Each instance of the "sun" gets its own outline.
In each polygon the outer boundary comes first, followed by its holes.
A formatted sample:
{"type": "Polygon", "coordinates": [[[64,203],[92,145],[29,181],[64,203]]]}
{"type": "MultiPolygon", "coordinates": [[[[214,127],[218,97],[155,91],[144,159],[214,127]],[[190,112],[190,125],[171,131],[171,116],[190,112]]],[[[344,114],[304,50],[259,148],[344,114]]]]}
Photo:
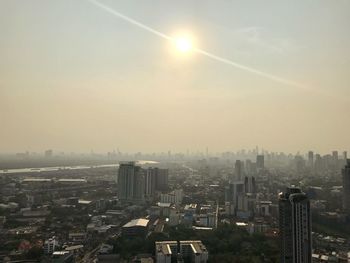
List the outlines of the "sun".
{"type": "Polygon", "coordinates": [[[186,37],[179,37],[175,39],[175,44],[176,48],[179,52],[186,53],[192,50],[193,46],[193,44],[190,38],[186,37]]]}

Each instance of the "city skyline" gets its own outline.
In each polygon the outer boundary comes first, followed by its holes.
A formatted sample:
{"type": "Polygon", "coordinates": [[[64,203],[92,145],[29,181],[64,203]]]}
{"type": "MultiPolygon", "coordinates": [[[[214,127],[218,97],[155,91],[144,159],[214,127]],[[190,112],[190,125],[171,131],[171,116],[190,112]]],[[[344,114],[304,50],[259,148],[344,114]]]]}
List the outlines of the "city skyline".
{"type": "Polygon", "coordinates": [[[269,149],[260,148],[256,147],[255,148],[229,149],[225,151],[212,151],[207,147],[203,149],[187,149],[184,151],[175,151],[172,149],[165,149],[161,151],[142,151],[141,149],[134,151],[123,151],[123,149],[115,148],[117,149],[110,149],[106,151],[94,151],[94,148],[87,151],[64,151],[57,149],[46,149],[42,151],[31,151],[25,150],[6,152],[0,152],[0,155],[5,156],[16,156],[14,155],[23,156],[43,156],[50,157],[68,155],[76,156],[83,155],[110,156],[124,155],[128,156],[139,155],[155,155],[157,156],[166,155],[170,156],[179,154],[184,156],[189,155],[200,156],[217,157],[227,153],[235,155],[260,155],[269,154],[291,156],[300,156],[310,158],[310,153],[312,154],[312,158],[319,154],[322,157],[326,156],[330,156],[336,152],[339,156],[340,159],[347,159],[347,154],[349,151],[345,149],[333,149],[327,152],[320,152],[312,150],[301,151],[291,152],[280,150],[273,151],[269,149]]]}
{"type": "Polygon", "coordinates": [[[165,263],[186,259],[182,262],[253,262],[332,262],[349,259],[350,238],[348,201],[349,189],[349,160],[346,153],[333,152],[325,156],[310,151],[303,156],[279,154],[261,154],[255,149],[249,152],[225,153],[216,158],[207,158],[200,155],[184,158],[180,155],[164,156],[157,161],[131,161],[139,155],[118,155],[124,158],[110,158],[106,155],[95,158],[70,158],[55,158],[55,150],[45,150],[45,158],[31,158],[22,153],[2,162],[7,167],[0,171],[0,248],[5,259],[18,256],[8,252],[17,248],[22,257],[41,259],[53,262],[58,258],[68,263],[84,261],[92,263],[97,259],[101,260],[105,257],[126,259],[145,258],[150,262],[165,263]],[[107,159],[115,164],[103,165],[107,159]],[[33,168],[22,168],[31,163],[33,168]]]}
{"type": "Polygon", "coordinates": [[[105,263],[141,262],[146,263],[319,263],[350,262],[350,127],[349,116],[350,88],[350,0],[331,1],[327,0],[280,1],[242,0],[142,0],[0,0],[0,262],[105,263]]]}

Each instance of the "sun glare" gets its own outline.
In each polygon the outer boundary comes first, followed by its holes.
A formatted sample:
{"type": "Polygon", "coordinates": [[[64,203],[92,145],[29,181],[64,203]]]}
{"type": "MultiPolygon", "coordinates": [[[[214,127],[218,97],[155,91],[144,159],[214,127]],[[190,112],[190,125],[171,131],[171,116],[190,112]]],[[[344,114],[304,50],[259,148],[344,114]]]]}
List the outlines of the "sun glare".
{"type": "Polygon", "coordinates": [[[192,42],[189,38],[184,37],[180,37],[175,40],[176,49],[180,52],[185,53],[186,53],[190,51],[193,47],[192,42]]]}

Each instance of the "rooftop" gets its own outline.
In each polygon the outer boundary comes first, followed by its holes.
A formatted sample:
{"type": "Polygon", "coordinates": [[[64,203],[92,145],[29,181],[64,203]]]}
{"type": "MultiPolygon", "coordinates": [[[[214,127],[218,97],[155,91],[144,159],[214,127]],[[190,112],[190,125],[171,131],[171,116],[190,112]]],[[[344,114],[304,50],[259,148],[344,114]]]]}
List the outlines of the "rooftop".
{"type": "Polygon", "coordinates": [[[85,179],[68,178],[64,179],[58,179],[58,182],[87,182],[87,180],[85,179]]]}
{"type": "Polygon", "coordinates": [[[143,227],[147,227],[147,226],[149,222],[149,220],[148,219],[138,218],[140,219],[136,219],[132,220],[123,226],[123,228],[134,227],[138,226],[143,227]]]}
{"type": "Polygon", "coordinates": [[[55,251],[55,253],[54,251],[52,255],[54,256],[58,256],[65,255],[71,253],[68,251],[55,251]]]}
{"type": "Polygon", "coordinates": [[[43,178],[26,178],[21,182],[49,182],[53,181],[51,179],[43,178]]]}
{"type": "Polygon", "coordinates": [[[159,202],[157,203],[158,207],[170,207],[171,205],[171,203],[165,203],[159,202]]]}
{"type": "Polygon", "coordinates": [[[197,254],[201,254],[208,251],[207,250],[206,248],[203,244],[202,241],[198,240],[189,240],[185,241],[180,241],[180,246],[185,245],[190,245],[192,249],[193,253],[197,254]]]}
{"type": "Polygon", "coordinates": [[[88,200],[83,200],[79,199],[78,202],[80,204],[87,205],[93,202],[88,200]]]}
{"type": "Polygon", "coordinates": [[[68,251],[76,250],[81,249],[85,246],[82,245],[76,245],[74,246],[66,247],[65,250],[68,251]]]}
{"type": "Polygon", "coordinates": [[[160,242],[156,242],[156,249],[157,253],[161,253],[165,255],[171,255],[172,253],[171,247],[169,246],[176,246],[177,248],[177,241],[162,241],[160,242]]]}
{"type": "Polygon", "coordinates": [[[185,209],[184,207],[185,210],[192,209],[196,209],[197,208],[197,204],[189,204],[185,205],[185,209]]]}

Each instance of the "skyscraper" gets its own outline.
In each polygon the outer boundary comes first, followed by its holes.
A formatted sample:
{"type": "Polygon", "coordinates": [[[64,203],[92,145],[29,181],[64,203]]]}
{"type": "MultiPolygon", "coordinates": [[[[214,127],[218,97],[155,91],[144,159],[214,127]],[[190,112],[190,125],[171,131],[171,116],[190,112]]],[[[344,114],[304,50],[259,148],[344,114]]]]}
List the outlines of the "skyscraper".
{"type": "Polygon", "coordinates": [[[342,170],[343,188],[343,208],[345,212],[349,215],[350,215],[350,159],[347,159],[347,162],[345,166],[342,170]]]}
{"type": "Polygon", "coordinates": [[[256,186],[255,177],[253,176],[245,176],[244,181],[244,187],[245,193],[256,193],[256,186]]]}
{"type": "Polygon", "coordinates": [[[338,163],[338,151],[333,151],[332,154],[332,166],[334,167],[332,167],[334,171],[339,171],[338,168],[339,168],[338,163]]]}
{"type": "Polygon", "coordinates": [[[257,168],[260,169],[264,169],[264,155],[257,155],[256,161],[257,165],[257,168]]]}
{"type": "Polygon", "coordinates": [[[149,167],[145,172],[145,195],[146,197],[150,197],[154,196],[156,188],[157,174],[157,168],[153,168],[149,167]]]}
{"type": "Polygon", "coordinates": [[[322,173],[324,169],[324,161],[321,156],[320,154],[316,154],[315,158],[314,167],[314,171],[317,173],[322,173]]]}
{"type": "MultiPolygon", "coordinates": [[[[225,188],[225,202],[227,202],[230,207],[230,214],[232,215],[234,214],[238,216],[247,218],[253,214],[254,209],[250,209],[253,205],[255,208],[256,190],[255,176],[245,176],[241,180],[231,181],[225,188]]],[[[239,165],[235,167],[239,167],[239,165]]]]}
{"type": "Polygon", "coordinates": [[[135,166],[135,162],[121,162],[118,173],[118,193],[120,201],[140,202],[144,201],[145,186],[144,177],[144,173],[140,166],[135,166]]]}
{"type": "Polygon", "coordinates": [[[168,169],[153,168],[155,173],[156,173],[156,190],[161,191],[167,190],[168,188],[168,169]]]}
{"type": "Polygon", "coordinates": [[[225,201],[230,202],[235,206],[237,205],[237,202],[238,196],[245,193],[245,186],[243,181],[238,181],[234,182],[231,182],[225,189],[225,201]]]}
{"type": "Polygon", "coordinates": [[[168,189],[168,169],[162,169],[155,167],[149,167],[145,172],[145,193],[146,197],[150,197],[155,195],[155,191],[163,191],[168,189]]]}
{"type": "Polygon", "coordinates": [[[314,162],[314,155],[313,151],[309,151],[308,154],[308,167],[312,170],[313,170],[314,162]]]}
{"type": "Polygon", "coordinates": [[[236,160],[235,165],[235,181],[242,181],[243,177],[244,167],[244,163],[242,161],[238,160],[236,160]]]}
{"type": "Polygon", "coordinates": [[[292,187],[287,189],[285,193],[280,193],[279,198],[279,223],[281,247],[281,263],[311,263],[311,255],[312,251],[311,240],[311,226],[310,203],[308,197],[298,188],[292,187]]]}

